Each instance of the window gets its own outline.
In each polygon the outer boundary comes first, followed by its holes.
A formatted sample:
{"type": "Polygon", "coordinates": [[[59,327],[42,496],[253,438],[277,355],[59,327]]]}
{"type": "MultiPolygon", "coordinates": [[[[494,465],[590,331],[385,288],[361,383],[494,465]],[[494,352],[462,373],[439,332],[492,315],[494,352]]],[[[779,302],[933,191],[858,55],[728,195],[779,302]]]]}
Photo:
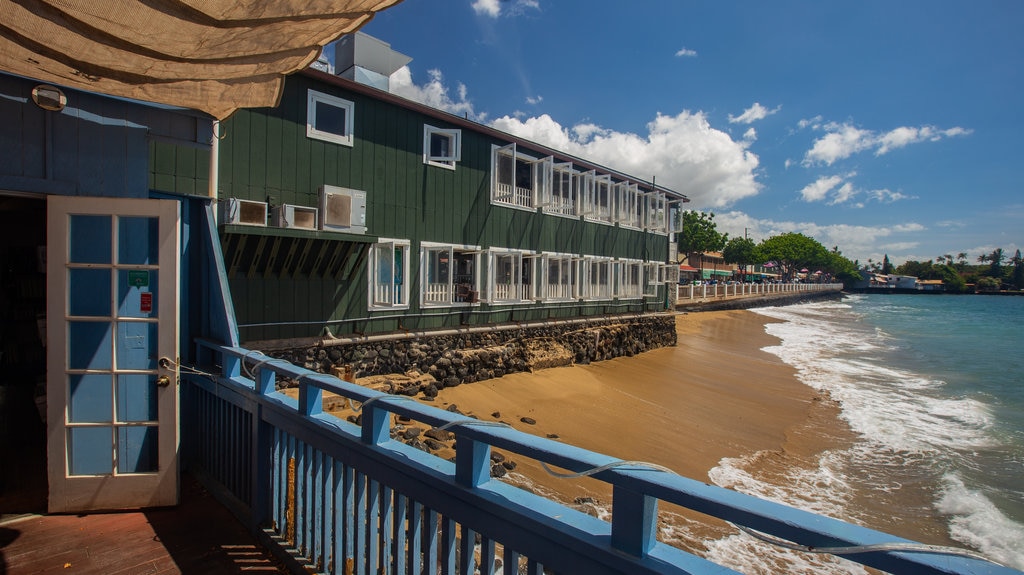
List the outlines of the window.
{"type": "Polygon", "coordinates": [[[410,245],[408,240],[382,240],[371,247],[369,261],[369,309],[404,309],[409,307],[409,287],[407,283],[410,245]]]}
{"type": "Polygon", "coordinates": [[[480,248],[428,243],[424,242],[422,247],[421,284],[421,301],[423,306],[445,306],[476,303],[480,301],[480,248]]]}
{"type": "Polygon", "coordinates": [[[614,185],[614,193],[616,209],[616,215],[615,220],[625,227],[636,228],[641,228],[643,222],[644,204],[643,199],[639,193],[637,183],[621,182],[614,185]]]}
{"type": "Polygon", "coordinates": [[[582,297],[586,299],[611,299],[613,294],[612,277],[612,260],[608,258],[601,258],[587,256],[583,257],[583,270],[582,297]]]}
{"type": "Polygon", "coordinates": [[[542,206],[544,212],[564,216],[578,216],[578,198],[576,173],[571,163],[554,163],[552,158],[546,158],[543,172],[544,178],[542,188],[544,192],[542,206]]]}
{"type": "Polygon", "coordinates": [[[489,255],[489,266],[487,298],[491,303],[516,303],[532,301],[534,294],[534,266],[536,257],[533,253],[508,250],[490,250],[489,255]]]}
{"type": "Polygon", "coordinates": [[[453,170],[456,164],[461,158],[461,130],[455,129],[443,129],[424,124],[424,163],[453,170]]]}
{"type": "Polygon", "coordinates": [[[650,231],[663,234],[667,232],[668,228],[667,213],[667,201],[664,192],[653,191],[644,194],[646,206],[646,217],[645,226],[650,231]]]}
{"type": "Polygon", "coordinates": [[[616,262],[617,276],[617,282],[615,296],[626,299],[643,297],[643,266],[642,262],[634,260],[621,260],[616,262]]]}
{"type": "Polygon", "coordinates": [[[352,136],[354,103],[337,97],[309,89],[307,103],[307,137],[313,138],[348,146],[354,145],[352,136]]]}
{"type": "Polygon", "coordinates": [[[543,172],[542,161],[517,154],[515,143],[502,147],[492,147],[492,199],[494,203],[520,208],[531,209],[535,207],[537,194],[540,189],[540,183],[543,172]]]}
{"type": "MultiPolygon", "coordinates": [[[[656,296],[658,287],[660,285],[662,277],[662,264],[655,262],[646,262],[643,267],[644,273],[643,295],[648,296],[656,296]]],[[[676,269],[678,273],[678,267],[676,269]]]]}
{"type": "Polygon", "coordinates": [[[538,295],[545,301],[566,301],[578,299],[578,258],[573,256],[557,254],[543,254],[541,260],[542,277],[538,295]]]}
{"type": "Polygon", "coordinates": [[[597,175],[593,170],[580,175],[580,190],[582,198],[582,213],[588,219],[608,223],[612,223],[612,192],[611,175],[597,175]]]}

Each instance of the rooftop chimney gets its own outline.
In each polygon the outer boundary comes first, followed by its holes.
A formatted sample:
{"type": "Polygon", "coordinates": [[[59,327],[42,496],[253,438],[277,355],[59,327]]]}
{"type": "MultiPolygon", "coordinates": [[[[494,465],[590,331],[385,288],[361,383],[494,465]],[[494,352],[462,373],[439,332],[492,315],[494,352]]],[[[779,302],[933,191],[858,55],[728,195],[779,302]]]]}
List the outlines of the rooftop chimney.
{"type": "Polygon", "coordinates": [[[357,32],[340,38],[334,45],[334,71],[339,76],[383,90],[389,91],[389,77],[396,71],[410,62],[412,58],[391,49],[390,44],[361,32],[357,32]]]}

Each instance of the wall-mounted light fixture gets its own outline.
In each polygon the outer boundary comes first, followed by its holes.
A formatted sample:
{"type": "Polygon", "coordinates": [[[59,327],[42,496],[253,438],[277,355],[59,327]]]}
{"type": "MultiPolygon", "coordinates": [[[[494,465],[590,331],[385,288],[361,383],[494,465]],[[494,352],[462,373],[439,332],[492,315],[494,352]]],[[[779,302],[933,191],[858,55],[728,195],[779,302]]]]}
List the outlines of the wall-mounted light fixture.
{"type": "Polygon", "coordinates": [[[54,111],[59,111],[63,110],[67,103],[67,96],[56,86],[42,84],[33,88],[31,94],[33,102],[41,108],[45,110],[54,111]]]}

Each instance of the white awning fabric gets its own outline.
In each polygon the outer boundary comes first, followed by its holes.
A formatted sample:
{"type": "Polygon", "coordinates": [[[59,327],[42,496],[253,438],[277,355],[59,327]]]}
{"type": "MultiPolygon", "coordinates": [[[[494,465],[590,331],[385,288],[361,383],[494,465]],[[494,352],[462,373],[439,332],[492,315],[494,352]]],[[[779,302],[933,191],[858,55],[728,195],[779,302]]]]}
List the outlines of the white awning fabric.
{"type": "Polygon", "coordinates": [[[0,69],[18,75],[85,90],[204,111],[217,118],[224,118],[239,108],[277,105],[285,75],[306,67],[315,60],[323,46],[345,34],[356,31],[380,11],[397,4],[402,0],[0,0],[0,69]]]}

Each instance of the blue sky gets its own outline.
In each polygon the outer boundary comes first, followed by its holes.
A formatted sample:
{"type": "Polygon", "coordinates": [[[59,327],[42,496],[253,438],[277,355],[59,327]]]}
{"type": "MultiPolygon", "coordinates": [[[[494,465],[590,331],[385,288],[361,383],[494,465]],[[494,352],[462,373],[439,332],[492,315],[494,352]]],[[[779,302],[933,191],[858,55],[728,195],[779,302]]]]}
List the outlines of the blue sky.
{"type": "Polygon", "coordinates": [[[692,198],[689,207],[715,213],[718,230],[759,240],[782,232],[802,232],[864,264],[887,255],[895,263],[966,252],[973,264],[979,255],[1001,247],[1010,255],[1024,244],[1024,31],[1024,3],[1015,0],[785,1],[695,1],[409,0],[381,13],[362,30],[414,59],[392,77],[392,91],[640,177],[651,178],[692,198]]]}

